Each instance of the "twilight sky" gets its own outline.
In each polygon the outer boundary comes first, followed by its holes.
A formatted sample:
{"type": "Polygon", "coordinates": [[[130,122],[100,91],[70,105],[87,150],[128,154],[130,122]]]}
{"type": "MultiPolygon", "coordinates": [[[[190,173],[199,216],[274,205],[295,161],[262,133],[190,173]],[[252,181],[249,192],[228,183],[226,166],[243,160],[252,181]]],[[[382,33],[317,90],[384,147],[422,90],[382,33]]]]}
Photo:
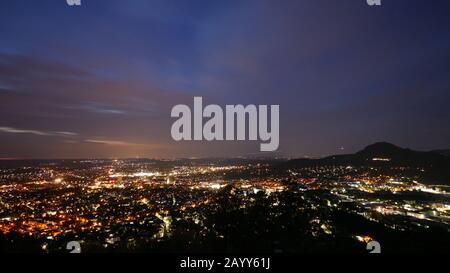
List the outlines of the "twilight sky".
{"type": "Polygon", "coordinates": [[[169,133],[174,119],[170,118],[170,107],[182,103],[192,105],[194,96],[203,96],[204,104],[280,104],[280,154],[292,156],[319,156],[356,151],[376,141],[388,141],[401,146],[422,150],[450,147],[450,0],[384,0],[381,7],[369,7],[364,0],[232,0],[126,0],[82,0],[82,7],[69,7],[64,0],[1,0],[0,5],[0,158],[162,157],[229,156],[253,154],[259,151],[259,142],[174,142],[169,133]]]}

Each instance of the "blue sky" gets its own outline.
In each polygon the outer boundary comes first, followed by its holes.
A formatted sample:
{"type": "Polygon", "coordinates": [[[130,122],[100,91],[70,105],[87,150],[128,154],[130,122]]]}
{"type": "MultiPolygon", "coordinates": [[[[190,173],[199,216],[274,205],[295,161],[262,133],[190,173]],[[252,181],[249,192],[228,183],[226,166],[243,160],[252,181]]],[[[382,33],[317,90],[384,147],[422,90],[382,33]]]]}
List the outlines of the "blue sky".
{"type": "Polygon", "coordinates": [[[411,0],[383,1],[382,7],[369,7],[364,0],[329,1],[325,0],[243,1],[210,1],[82,0],[81,7],[69,7],[64,0],[3,0],[0,4],[0,158],[125,157],[233,156],[258,152],[259,142],[204,143],[171,141],[170,132],[170,107],[180,103],[192,104],[193,95],[203,96],[205,103],[226,104],[280,104],[280,153],[292,156],[317,156],[356,151],[375,141],[388,141],[406,147],[423,150],[450,147],[450,2],[443,0],[411,0]]]}

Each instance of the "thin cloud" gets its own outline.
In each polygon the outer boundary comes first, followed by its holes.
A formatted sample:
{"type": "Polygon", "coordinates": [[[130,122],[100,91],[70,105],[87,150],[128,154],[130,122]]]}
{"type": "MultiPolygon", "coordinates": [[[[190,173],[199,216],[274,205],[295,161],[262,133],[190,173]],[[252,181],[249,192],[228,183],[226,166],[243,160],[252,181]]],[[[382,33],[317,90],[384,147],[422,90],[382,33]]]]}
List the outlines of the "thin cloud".
{"type": "Polygon", "coordinates": [[[85,142],[91,143],[108,145],[117,146],[143,146],[143,144],[140,144],[128,142],[122,141],[112,140],[108,140],[90,139],[86,139],[85,142]]]}
{"type": "Polygon", "coordinates": [[[118,140],[105,139],[89,138],[84,140],[82,140],[86,143],[97,144],[102,145],[113,146],[120,147],[118,146],[125,147],[135,147],[145,149],[153,149],[170,148],[165,145],[159,144],[151,144],[137,143],[118,140]]]}
{"type": "Polygon", "coordinates": [[[0,132],[6,133],[17,134],[30,134],[40,136],[61,136],[65,137],[72,136],[76,136],[77,134],[72,132],[56,131],[44,131],[38,130],[22,129],[10,127],[0,127],[0,132]]]}
{"type": "Polygon", "coordinates": [[[34,130],[19,129],[10,127],[0,127],[0,131],[5,133],[20,134],[30,134],[42,136],[47,136],[51,134],[42,131],[34,130]]]}
{"type": "Polygon", "coordinates": [[[83,110],[94,113],[105,114],[121,115],[126,114],[126,111],[120,109],[116,109],[105,104],[101,104],[92,102],[90,102],[85,104],[74,106],[68,106],[63,108],[74,110],[83,110]]]}
{"type": "Polygon", "coordinates": [[[77,136],[78,134],[73,132],[59,131],[55,132],[51,132],[56,135],[67,136],[77,136]]]}

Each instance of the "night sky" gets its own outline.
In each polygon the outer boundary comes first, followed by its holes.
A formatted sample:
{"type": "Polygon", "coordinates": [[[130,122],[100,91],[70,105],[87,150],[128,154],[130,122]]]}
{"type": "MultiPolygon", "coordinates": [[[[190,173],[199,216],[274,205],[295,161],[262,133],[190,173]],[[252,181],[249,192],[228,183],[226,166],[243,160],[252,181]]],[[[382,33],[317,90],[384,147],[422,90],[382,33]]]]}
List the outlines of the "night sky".
{"type": "Polygon", "coordinates": [[[181,103],[192,105],[194,96],[203,96],[204,104],[280,104],[280,154],[290,156],[317,156],[354,152],[373,142],[384,141],[419,150],[450,148],[450,0],[384,0],[381,7],[369,7],[364,0],[227,1],[205,0],[156,1],[140,0],[82,0],[81,7],[69,7],[64,0],[0,0],[0,158],[176,157],[257,155],[260,142],[176,142],[171,139],[170,129],[174,120],[170,118],[170,108],[181,103]]]}

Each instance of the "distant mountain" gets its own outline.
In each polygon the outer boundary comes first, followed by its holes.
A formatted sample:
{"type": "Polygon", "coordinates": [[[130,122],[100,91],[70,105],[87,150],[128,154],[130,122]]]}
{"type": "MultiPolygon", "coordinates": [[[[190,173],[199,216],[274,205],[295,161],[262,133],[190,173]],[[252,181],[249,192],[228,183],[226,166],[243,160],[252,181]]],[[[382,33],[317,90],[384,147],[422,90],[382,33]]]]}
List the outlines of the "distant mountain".
{"type": "Polygon", "coordinates": [[[433,152],[422,152],[400,147],[390,143],[384,142],[379,142],[368,146],[362,150],[354,154],[333,156],[323,159],[329,161],[346,162],[355,164],[360,163],[368,164],[368,162],[377,163],[388,163],[396,165],[419,165],[419,166],[436,164],[444,162],[448,162],[448,158],[440,154],[433,152]]]}
{"type": "Polygon", "coordinates": [[[446,156],[450,156],[450,149],[442,149],[440,150],[434,150],[431,152],[446,156]]]}
{"type": "Polygon", "coordinates": [[[331,156],[320,159],[296,159],[288,161],[285,166],[289,168],[294,167],[321,166],[332,165],[372,166],[376,166],[388,169],[391,167],[404,166],[416,168],[422,168],[427,171],[423,175],[431,180],[444,182],[446,184],[450,184],[450,157],[441,154],[435,151],[431,152],[422,152],[404,148],[385,142],[379,142],[368,146],[362,150],[354,154],[336,155],[331,156]]]}
{"type": "Polygon", "coordinates": [[[403,148],[397,146],[386,142],[380,142],[368,146],[361,151],[355,154],[355,157],[367,160],[378,161],[388,160],[394,164],[430,165],[448,160],[443,156],[433,152],[421,152],[403,148]]]}
{"type": "Polygon", "coordinates": [[[357,151],[357,155],[365,157],[393,157],[401,155],[407,156],[411,156],[415,153],[412,150],[399,147],[390,143],[384,142],[379,142],[368,146],[362,150],[358,152],[357,151]]]}

